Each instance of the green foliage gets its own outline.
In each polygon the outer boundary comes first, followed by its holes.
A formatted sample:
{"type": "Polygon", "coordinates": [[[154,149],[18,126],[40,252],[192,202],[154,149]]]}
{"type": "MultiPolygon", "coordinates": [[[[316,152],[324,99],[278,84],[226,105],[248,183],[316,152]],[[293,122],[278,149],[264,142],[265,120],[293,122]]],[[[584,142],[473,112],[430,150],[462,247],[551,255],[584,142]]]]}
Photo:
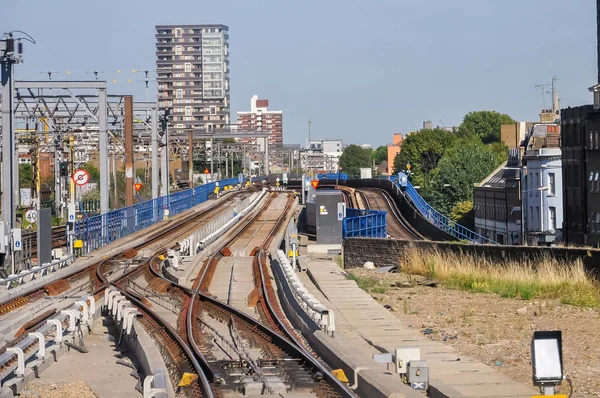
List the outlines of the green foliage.
{"type": "Polygon", "coordinates": [[[452,209],[450,215],[451,219],[459,224],[471,229],[474,229],[474,214],[473,201],[462,201],[455,204],[452,209]]]}
{"type": "Polygon", "coordinates": [[[423,130],[418,133],[410,135],[403,142],[401,150],[394,160],[394,168],[395,172],[405,170],[406,163],[410,163],[413,174],[412,179],[413,185],[426,186],[431,172],[437,167],[438,163],[442,158],[448,149],[454,146],[457,141],[457,137],[454,133],[445,131],[440,129],[433,129],[431,130],[423,130]]]}
{"type": "Polygon", "coordinates": [[[377,278],[371,277],[366,277],[355,275],[357,274],[349,273],[346,275],[346,279],[350,280],[354,280],[359,288],[363,289],[366,293],[384,294],[388,291],[388,286],[382,284],[377,278]]]}
{"type": "Polygon", "coordinates": [[[19,164],[19,184],[21,188],[32,188],[33,186],[32,166],[33,165],[24,163],[25,164],[19,164]]]}
{"type": "Polygon", "coordinates": [[[461,139],[460,144],[448,150],[432,174],[431,182],[423,194],[433,207],[444,214],[449,214],[456,203],[473,200],[473,185],[488,176],[501,162],[498,156],[491,148],[475,140],[465,141],[461,139]]]}
{"type": "Polygon", "coordinates": [[[98,188],[90,190],[83,195],[82,194],[81,200],[84,201],[95,201],[100,200],[100,192],[98,188]]]}
{"type": "Polygon", "coordinates": [[[99,169],[92,164],[90,163],[84,163],[78,168],[86,170],[89,173],[90,177],[90,182],[95,183],[101,182],[100,181],[100,174],[99,169]]]}
{"type": "Polygon", "coordinates": [[[484,144],[489,144],[495,142],[500,141],[500,135],[501,125],[506,124],[514,124],[515,122],[510,116],[494,111],[475,111],[467,114],[464,118],[459,130],[461,135],[466,135],[473,134],[478,136],[484,144]]]}
{"type": "Polygon", "coordinates": [[[376,164],[378,165],[382,163],[383,161],[387,160],[387,146],[379,146],[371,155],[372,159],[374,159],[376,164]]]}
{"type": "Polygon", "coordinates": [[[373,166],[372,165],[371,155],[372,149],[365,149],[356,145],[349,145],[344,150],[340,158],[339,163],[343,172],[347,173],[351,176],[360,176],[360,168],[365,168],[373,166]]]}
{"type": "Polygon", "coordinates": [[[496,153],[501,162],[507,161],[508,159],[508,151],[509,149],[507,145],[500,141],[493,143],[489,145],[490,149],[496,153]]]}

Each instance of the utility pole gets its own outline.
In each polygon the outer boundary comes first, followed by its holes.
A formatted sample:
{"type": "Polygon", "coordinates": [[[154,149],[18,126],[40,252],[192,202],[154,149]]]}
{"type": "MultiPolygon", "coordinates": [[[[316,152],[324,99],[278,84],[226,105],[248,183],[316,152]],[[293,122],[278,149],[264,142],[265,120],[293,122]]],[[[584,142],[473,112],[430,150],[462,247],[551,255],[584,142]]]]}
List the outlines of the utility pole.
{"type": "Polygon", "coordinates": [[[125,195],[126,201],[125,205],[129,206],[133,205],[134,189],[134,176],[133,153],[133,96],[125,96],[124,109],[124,119],[125,123],[124,127],[125,141],[125,195]]]}
{"type": "Polygon", "coordinates": [[[268,176],[269,174],[269,145],[268,136],[264,138],[265,142],[265,163],[264,168],[265,172],[265,176],[268,176]]]}
{"type": "Polygon", "coordinates": [[[151,110],[151,138],[152,164],[152,199],[156,199],[159,195],[159,175],[158,152],[158,138],[157,115],[157,110],[154,105],[151,110]]]}
{"type": "Polygon", "coordinates": [[[41,208],[41,190],[40,167],[40,154],[39,135],[36,134],[36,145],[35,154],[36,152],[35,167],[36,188],[37,204],[36,209],[39,211],[41,208]]]}
{"type": "Polygon", "coordinates": [[[15,274],[15,253],[13,249],[21,250],[21,242],[15,242],[13,233],[16,228],[16,208],[18,201],[18,171],[16,159],[13,112],[14,90],[13,74],[14,70],[14,65],[22,60],[22,43],[18,40],[15,52],[15,41],[11,32],[5,40],[0,40],[0,58],[2,105],[2,214],[4,225],[4,230],[0,230],[0,238],[4,240],[7,235],[9,244],[5,249],[5,265],[7,264],[6,259],[10,257],[11,261],[11,273],[15,274]]]}
{"type": "Polygon", "coordinates": [[[189,149],[188,152],[188,158],[189,183],[189,187],[192,188],[194,187],[193,174],[193,131],[191,130],[189,131],[188,142],[189,149]]]}
{"type": "Polygon", "coordinates": [[[69,181],[70,202],[71,204],[75,204],[75,184],[72,175],[75,170],[74,165],[74,156],[75,140],[74,136],[70,136],[69,139],[70,162],[70,175],[68,179],[69,181]]]}
{"type": "Polygon", "coordinates": [[[162,137],[162,168],[161,173],[162,185],[161,196],[167,196],[169,191],[169,159],[168,136],[168,124],[171,110],[168,107],[165,111],[164,115],[161,119],[161,130],[160,134],[162,137]]]}
{"type": "Polygon", "coordinates": [[[210,142],[210,167],[211,181],[214,177],[213,162],[214,154],[214,152],[213,139],[211,135],[210,142]]]}
{"type": "Polygon", "coordinates": [[[54,150],[55,178],[55,213],[57,217],[61,215],[62,210],[61,201],[62,194],[61,185],[61,172],[62,152],[61,148],[62,142],[62,137],[59,131],[56,135],[54,142],[55,144],[54,150]]]}

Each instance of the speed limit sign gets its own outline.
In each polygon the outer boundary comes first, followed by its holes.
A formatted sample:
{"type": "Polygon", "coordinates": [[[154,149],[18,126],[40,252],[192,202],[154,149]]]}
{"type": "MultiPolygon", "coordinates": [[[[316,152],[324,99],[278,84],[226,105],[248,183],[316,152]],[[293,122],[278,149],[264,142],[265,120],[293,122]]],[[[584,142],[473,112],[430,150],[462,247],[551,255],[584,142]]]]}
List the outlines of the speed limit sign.
{"type": "Polygon", "coordinates": [[[25,218],[28,222],[32,224],[36,223],[37,219],[37,211],[35,210],[28,210],[25,214],[25,218]]]}

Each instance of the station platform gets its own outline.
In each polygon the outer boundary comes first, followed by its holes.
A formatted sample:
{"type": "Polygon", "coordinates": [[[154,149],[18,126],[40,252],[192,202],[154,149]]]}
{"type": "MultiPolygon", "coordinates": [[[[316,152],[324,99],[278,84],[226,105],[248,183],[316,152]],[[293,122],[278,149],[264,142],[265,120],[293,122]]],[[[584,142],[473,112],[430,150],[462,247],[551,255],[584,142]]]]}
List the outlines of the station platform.
{"type": "Polygon", "coordinates": [[[318,254],[318,250],[308,250],[308,246],[315,243],[303,238],[300,247],[300,256],[305,257],[304,262],[308,272],[298,274],[306,289],[335,314],[336,329],[334,338],[327,337],[346,347],[352,347],[351,354],[353,358],[358,358],[364,366],[380,375],[382,380],[392,377],[401,385],[400,376],[392,375],[395,370],[392,365],[378,364],[373,359],[373,355],[388,352],[393,353],[395,348],[420,348],[421,359],[426,360],[429,366],[430,380],[429,397],[451,397],[528,398],[538,393],[532,388],[528,388],[475,359],[458,354],[452,346],[431,340],[409,327],[402,317],[391,313],[357,285],[355,281],[346,279],[346,274],[338,265],[325,255],[318,254]]]}

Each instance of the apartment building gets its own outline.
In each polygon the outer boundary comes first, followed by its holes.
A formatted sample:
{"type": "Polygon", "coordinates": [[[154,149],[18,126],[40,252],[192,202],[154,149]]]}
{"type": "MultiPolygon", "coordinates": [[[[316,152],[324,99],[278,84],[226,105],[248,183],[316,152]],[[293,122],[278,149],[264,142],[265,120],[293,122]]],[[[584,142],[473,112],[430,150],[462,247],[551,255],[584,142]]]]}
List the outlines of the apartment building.
{"type": "Polygon", "coordinates": [[[207,135],[225,129],[230,123],[229,55],[228,50],[228,27],[224,25],[157,25],[155,34],[156,42],[156,66],[158,89],[158,106],[163,109],[171,108],[173,119],[171,134],[192,132],[196,135],[207,135]]]}
{"type": "MultiPolygon", "coordinates": [[[[283,144],[283,112],[280,110],[274,111],[268,109],[269,101],[266,99],[259,99],[256,94],[251,98],[250,111],[237,111],[237,128],[242,131],[257,132],[264,132],[269,133],[269,149],[276,147],[281,147],[283,144]]],[[[241,138],[237,141],[249,144],[262,144],[263,139],[258,140],[255,138],[241,138]]]]}

